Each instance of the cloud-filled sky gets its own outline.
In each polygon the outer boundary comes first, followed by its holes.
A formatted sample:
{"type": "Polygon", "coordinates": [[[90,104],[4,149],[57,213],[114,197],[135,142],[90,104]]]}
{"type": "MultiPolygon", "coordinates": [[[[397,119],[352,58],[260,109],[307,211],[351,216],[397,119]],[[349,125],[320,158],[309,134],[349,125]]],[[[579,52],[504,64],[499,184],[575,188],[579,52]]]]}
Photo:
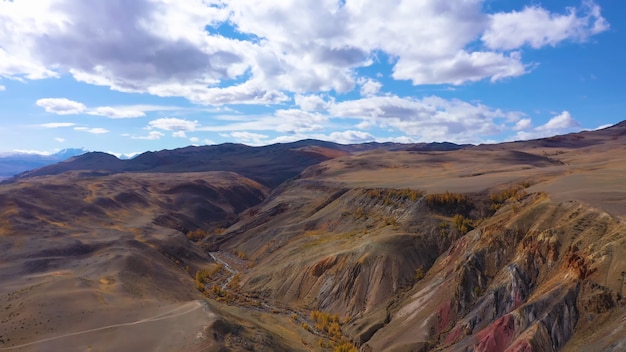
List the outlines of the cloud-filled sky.
{"type": "Polygon", "coordinates": [[[51,152],[72,146],[123,154],[188,146],[232,142],[258,145],[312,138],[348,143],[376,141],[484,143],[541,137],[609,125],[625,119],[626,44],[625,25],[626,2],[605,0],[447,0],[281,0],[131,0],[0,0],[0,152],[23,150],[51,152]]]}

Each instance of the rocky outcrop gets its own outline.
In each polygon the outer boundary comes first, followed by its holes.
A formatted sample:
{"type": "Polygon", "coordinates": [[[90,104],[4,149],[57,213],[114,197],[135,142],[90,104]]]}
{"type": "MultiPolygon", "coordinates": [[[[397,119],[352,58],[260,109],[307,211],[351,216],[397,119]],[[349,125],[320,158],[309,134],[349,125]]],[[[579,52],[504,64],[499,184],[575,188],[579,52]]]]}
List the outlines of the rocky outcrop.
{"type": "MultiPolygon", "coordinates": [[[[553,204],[545,197],[534,195],[527,198],[514,207],[510,206],[503,209],[476,229],[457,241],[449,253],[442,255],[431,269],[425,280],[417,284],[411,292],[397,307],[389,324],[378,331],[366,344],[373,350],[393,350],[402,346],[429,342],[432,349],[452,351],[556,351],[564,349],[575,336],[587,334],[580,322],[582,317],[591,321],[602,322],[601,316],[610,311],[615,312],[616,300],[622,296],[616,289],[621,289],[614,265],[624,267],[626,263],[614,260],[607,264],[606,247],[612,245],[624,228],[620,221],[602,212],[577,203],[553,204]],[[428,296],[427,290],[435,290],[428,296]]],[[[583,345],[592,346],[592,341],[587,338],[583,345]]]]}

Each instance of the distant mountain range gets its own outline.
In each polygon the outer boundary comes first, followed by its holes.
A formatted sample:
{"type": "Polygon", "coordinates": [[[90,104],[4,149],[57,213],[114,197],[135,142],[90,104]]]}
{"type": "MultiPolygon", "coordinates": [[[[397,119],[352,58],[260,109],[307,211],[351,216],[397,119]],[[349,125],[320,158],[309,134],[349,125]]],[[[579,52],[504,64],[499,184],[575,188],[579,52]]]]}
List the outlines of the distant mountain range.
{"type": "Polygon", "coordinates": [[[276,187],[284,181],[300,174],[305,168],[339,156],[378,150],[383,151],[404,151],[417,152],[450,151],[471,148],[482,150],[503,149],[571,147],[580,148],[604,143],[607,138],[614,139],[626,134],[626,121],[611,127],[596,131],[587,131],[533,140],[481,145],[457,144],[447,142],[439,143],[416,143],[410,144],[373,142],[369,143],[347,145],[324,141],[310,139],[289,143],[280,143],[271,145],[256,147],[233,143],[202,146],[190,146],[176,149],[142,153],[130,159],[117,157],[103,152],[89,152],[83,149],[65,149],[53,155],[43,155],[19,153],[7,155],[0,154],[0,180],[12,178],[16,179],[59,174],[70,171],[103,175],[125,172],[164,173],[218,171],[229,171],[238,173],[271,188],[276,187]]]}
{"type": "Polygon", "coordinates": [[[59,163],[48,162],[47,165],[16,175],[17,179],[48,175],[54,175],[69,171],[77,171],[101,174],[114,174],[122,172],[163,173],[218,171],[229,171],[239,173],[269,187],[275,187],[287,179],[294,177],[308,167],[338,156],[373,150],[446,151],[461,149],[467,146],[450,143],[422,143],[410,144],[388,143],[371,143],[347,145],[310,139],[289,143],[282,143],[258,147],[253,147],[241,144],[228,143],[205,146],[192,146],[171,150],[164,150],[156,152],[146,152],[128,160],[122,160],[112,155],[101,152],[91,152],[76,156],[59,163]]]}
{"type": "Polygon", "coordinates": [[[26,171],[42,167],[47,165],[54,164],[75,156],[81,155],[88,152],[87,150],[80,148],[71,148],[67,149],[64,149],[54,154],[46,155],[40,154],[16,152],[17,153],[6,153],[0,154],[0,179],[4,179],[26,171]]]}

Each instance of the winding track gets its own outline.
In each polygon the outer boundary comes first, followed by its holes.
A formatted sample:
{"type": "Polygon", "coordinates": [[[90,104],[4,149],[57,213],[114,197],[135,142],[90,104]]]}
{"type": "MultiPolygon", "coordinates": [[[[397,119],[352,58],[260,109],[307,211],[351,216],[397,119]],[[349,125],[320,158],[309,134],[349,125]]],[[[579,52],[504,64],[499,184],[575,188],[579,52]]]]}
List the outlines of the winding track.
{"type": "Polygon", "coordinates": [[[108,329],[126,326],[129,326],[158,321],[173,318],[190,313],[202,307],[202,304],[198,301],[192,301],[168,311],[149,318],[145,318],[134,322],[116,324],[80,331],[43,339],[24,344],[4,348],[0,348],[0,351],[7,351],[22,348],[41,343],[73,336],[91,333],[108,329]],[[194,305],[191,308],[179,311],[190,305],[194,305]]]}
{"type": "Polygon", "coordinates": [[[222,264],[225,269],[230,273],[230,275],[227,279],[221,286],[222,289],[226,289],[228,285],[239,271],[235,269],[232,268],[228,263],[217,256],[218,252],[210,252],[209,254],[213,260],[220,264],[222,264]]]}

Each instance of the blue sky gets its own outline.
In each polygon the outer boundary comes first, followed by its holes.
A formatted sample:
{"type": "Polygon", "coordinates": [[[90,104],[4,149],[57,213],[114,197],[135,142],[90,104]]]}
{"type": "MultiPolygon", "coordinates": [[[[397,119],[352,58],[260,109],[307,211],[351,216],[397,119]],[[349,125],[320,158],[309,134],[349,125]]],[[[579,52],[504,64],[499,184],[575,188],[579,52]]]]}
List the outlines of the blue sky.
{"type": "Polygon", "coordinates": [[[0,152],[27,151],[46,153],[76,147],[128,155],[145,151],[227,142],[260,145],[314,138],[349,144],[374,141],[483,143],[535,138],[616,124],[625,119],[626,41],[624,18],[626,3],[616,0],[560,0],[538,1],[473,0],[416,0],[404,1],[344,0],[225,1],[211,0],[107,0],[0,0],[0,152]]]}

